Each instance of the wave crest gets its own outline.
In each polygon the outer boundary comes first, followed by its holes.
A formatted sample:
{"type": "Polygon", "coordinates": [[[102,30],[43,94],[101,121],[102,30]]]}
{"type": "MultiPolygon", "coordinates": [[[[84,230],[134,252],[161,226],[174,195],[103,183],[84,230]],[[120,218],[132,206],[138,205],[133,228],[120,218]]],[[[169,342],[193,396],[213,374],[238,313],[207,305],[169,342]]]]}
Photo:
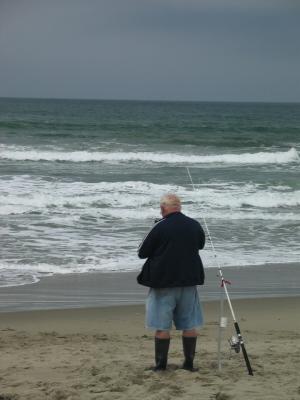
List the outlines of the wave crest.
{"type": "Polygon", "coordinates": [[[35,149],[26,149],[1,147],[0,155],[0,159],[20,161],[37,161],[60,162],[118,162],[122,163],[131,162],[147,162],[151,163],[182,164],[267,164],[283,164],[295,162],[299,162],[300,160],[297,150],[293,147],[287,151],[277,152],[263,152],[235,154],[203,155],[168,153],[144,152],[102,152],[80,151],[67,152],[59,151],[42,151],[35,149]]]}

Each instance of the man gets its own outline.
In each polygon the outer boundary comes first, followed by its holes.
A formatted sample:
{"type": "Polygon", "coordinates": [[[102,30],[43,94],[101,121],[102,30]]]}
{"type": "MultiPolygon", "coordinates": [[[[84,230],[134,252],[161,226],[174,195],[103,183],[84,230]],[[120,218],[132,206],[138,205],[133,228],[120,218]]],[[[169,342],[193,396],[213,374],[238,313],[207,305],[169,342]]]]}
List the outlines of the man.
{"type": "Polygon", "coordinates": [[[147,327],[155,330],[155,364],[153,371],[166,370],[170,339],[170,330],[174,321],[176,329],[182,331],[183,352],[185,357],[183,368],[190,371],[195,371],[193,364],[195,353],[197,337],[196,327],[204,324],[196,285],[204,285],[204,270],[199,254],[199,249],[203,249],[205,242],[205,234],[200,224],[195,220],[181,213],[181,203],[179,197],[174,194],[167,194],[161,198],[160,205],[162,219],[157,222],[144,239],[138,250],[138,256],[143,259],[147,258],[141,272],[137,278],[139,284],[150,287],[146,305],[146,319],[147,327]]]}

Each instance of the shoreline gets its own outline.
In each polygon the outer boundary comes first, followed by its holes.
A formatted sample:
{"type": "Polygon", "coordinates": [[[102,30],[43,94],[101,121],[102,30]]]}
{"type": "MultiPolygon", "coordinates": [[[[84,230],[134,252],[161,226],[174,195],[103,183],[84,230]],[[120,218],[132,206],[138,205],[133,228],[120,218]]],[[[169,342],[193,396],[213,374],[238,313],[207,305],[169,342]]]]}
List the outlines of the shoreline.
{"type": "MultiPolygon", "coordinates": [[[[131,272],[96,272],[72,274],[59,274],[42,278],[38,282],[26,285],[4,287],[0,287],[0,312],[26,311],[31,310],[62,309],[100,307],[119,305],[127,305],[144,304],[149,289],[136,283],[137,270],[131,272]]],[[[232,283],[228,287],[231,299],[250,298],[285,297],[300,296],[300,264],[295,263],[291,264],[268,264],[261,266],[223,267],[224,278],[232,283]]],[[[221,295],[220,282],[217,268],[205,268],[206,277],[205,285],[198,288],[201,301],[219,300],[221,295]]]]}

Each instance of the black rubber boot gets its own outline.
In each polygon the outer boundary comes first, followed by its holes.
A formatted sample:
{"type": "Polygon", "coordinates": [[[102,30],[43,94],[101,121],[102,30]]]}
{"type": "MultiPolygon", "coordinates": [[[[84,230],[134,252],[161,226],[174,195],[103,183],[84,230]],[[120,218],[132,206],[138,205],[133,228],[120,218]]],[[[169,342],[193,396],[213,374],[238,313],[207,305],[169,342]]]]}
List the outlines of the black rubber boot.
{"type": "Polygon", "coordinates": [[[194,372],[198,371],[198,368],[194,368],[193,363],[195,355],[195,351],[196,347],[197,337],[188,337],[182,336],[183,350],[185,358],[182,368],[189,371],[194,372]]]}
{"type": "Polygon", "coordinates": [[[154,371],[166,370],[167,362],[168,358],[168,354],[170,342],[170,339],[162,339],[155,337],[155,361],[156,365],[150,369],[154,371]]]}

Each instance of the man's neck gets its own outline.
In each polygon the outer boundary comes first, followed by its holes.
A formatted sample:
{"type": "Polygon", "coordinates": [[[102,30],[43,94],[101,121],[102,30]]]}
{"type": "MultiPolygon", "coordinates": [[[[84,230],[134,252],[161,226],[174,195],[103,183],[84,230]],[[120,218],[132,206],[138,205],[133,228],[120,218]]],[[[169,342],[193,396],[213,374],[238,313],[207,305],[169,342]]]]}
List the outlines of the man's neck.
{"type": "Polygon", "coordinates": [[[174,213],[180,212],[182,210],[178,209],[172,209],[167,211],[163,214],[163,218],[164,218],[174,213]]]}

